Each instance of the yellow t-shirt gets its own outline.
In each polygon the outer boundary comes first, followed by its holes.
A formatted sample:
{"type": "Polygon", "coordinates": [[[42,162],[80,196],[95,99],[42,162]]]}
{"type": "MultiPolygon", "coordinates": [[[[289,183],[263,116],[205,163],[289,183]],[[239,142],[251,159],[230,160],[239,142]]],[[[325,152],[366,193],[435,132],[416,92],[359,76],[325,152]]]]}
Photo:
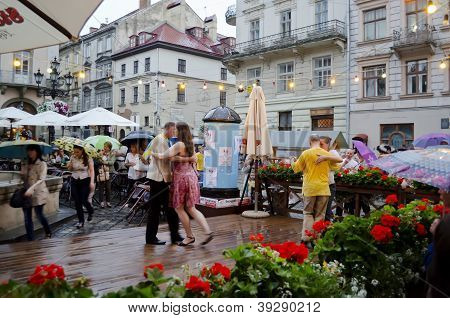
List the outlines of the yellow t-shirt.
{"type": "Polygon", "coordinates": [[[204,169],[204,154],[203,154],[199,152],[197,154],[196,152],[197,165],[196,163],[197,167],[197,171],[203,171],[204,169]]]}
{"type": "Polygon", "coordinates": [[[303,172],[303,196],[330,196],[329,183],[329,172],[333,169],[337,169],[337,164],[334,164],[328,161],[324,161],[318,164],[315,163],[319,156],[332,156],[330,153],[320,148],[313,148],[303,152],[296,162],[294,163],[293,168],[294,172],[303,172]]]}

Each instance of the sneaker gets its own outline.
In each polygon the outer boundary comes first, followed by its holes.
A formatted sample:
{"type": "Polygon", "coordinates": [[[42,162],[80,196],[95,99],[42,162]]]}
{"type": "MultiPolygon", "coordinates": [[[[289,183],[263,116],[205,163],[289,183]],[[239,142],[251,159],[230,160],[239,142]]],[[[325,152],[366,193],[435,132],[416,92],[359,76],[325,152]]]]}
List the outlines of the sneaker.
{"type": "Polygon", "coordinates": [[[84,227],[84,223],[79,222],[76,224],[76,228],[79,229],[83,228],[84,227]]]}
{"type": "Polygon", "coordinates": [[[92,221],[93,217],[93,214],[89,214],[87,220],[88,222],[92,221]]]}

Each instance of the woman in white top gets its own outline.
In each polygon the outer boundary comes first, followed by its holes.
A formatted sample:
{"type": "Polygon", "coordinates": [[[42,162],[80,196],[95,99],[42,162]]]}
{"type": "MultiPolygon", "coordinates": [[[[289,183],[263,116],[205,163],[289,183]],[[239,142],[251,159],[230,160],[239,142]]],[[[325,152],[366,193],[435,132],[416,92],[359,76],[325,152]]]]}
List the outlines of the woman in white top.
{"type": "Polygon", "coordinates": [[[88,221],[91,221],[94,211],[92,206],[88,199],[91,191],[94,191],[95,187],[95,182],[94,184],[95,177],[93,160],[89,158],[84,149],[84,148],[74,145],[73,154],[68,164],[68,170],[72,172],[71,189],[72,196],[75,202],[78,219],[77,228],[83,228],[85,219],[84,218],[83,206],[85,206],[88,212],[88,221]]]}
{"type": "Polygon", "coordinates": [[[143,164],[140,158],[141,156],[138,150],[137,144],[133,143],[130,147],[131,151],[127,155],[125,161],[125,165],[128,169],[128,193],[130,194],[133,188],[136,183],[144,180],[147,172],[147,165],[143,164]]]}

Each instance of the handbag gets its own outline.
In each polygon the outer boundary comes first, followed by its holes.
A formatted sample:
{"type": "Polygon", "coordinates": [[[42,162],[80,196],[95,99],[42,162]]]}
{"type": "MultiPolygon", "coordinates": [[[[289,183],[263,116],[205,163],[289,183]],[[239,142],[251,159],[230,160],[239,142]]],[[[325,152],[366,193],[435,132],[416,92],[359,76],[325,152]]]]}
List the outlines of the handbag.
{"type": "MultiPolygon", "coordinates": [[[[27,190],[27,188],[26,183],[25,183],[23,187],[20,189],[15,190],[15,191],[12,196],[9,203],[12,208],[29,208],[32,206],[32,202],[31,197],[24,196],[27,190]]],[[[27,166],[26,182],[29,181],[28,180],[29,169],[27,166]]]]}

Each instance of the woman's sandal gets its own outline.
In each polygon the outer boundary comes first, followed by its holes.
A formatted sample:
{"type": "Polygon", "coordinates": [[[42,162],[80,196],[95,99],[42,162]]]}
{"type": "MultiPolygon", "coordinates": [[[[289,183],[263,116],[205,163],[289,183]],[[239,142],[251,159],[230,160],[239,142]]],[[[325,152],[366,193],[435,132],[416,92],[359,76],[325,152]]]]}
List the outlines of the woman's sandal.
{"type": "Polygon", "coordinates": [[[205,245],[212,241],[214,237],[214,232],[210,232],[212,233],[207,234],[207,238],[201,243],[201,245],[205,245]]]}
{"type": "Polygon", "coordinates": [[[179,243],[178,242],[178,246],[183,246],[183,247],[193,244],[195,241],[195,237],[191,237],[187,236],[185,240],[187,239],[191,240],[187,242],[183,241],[179,243]]]}

